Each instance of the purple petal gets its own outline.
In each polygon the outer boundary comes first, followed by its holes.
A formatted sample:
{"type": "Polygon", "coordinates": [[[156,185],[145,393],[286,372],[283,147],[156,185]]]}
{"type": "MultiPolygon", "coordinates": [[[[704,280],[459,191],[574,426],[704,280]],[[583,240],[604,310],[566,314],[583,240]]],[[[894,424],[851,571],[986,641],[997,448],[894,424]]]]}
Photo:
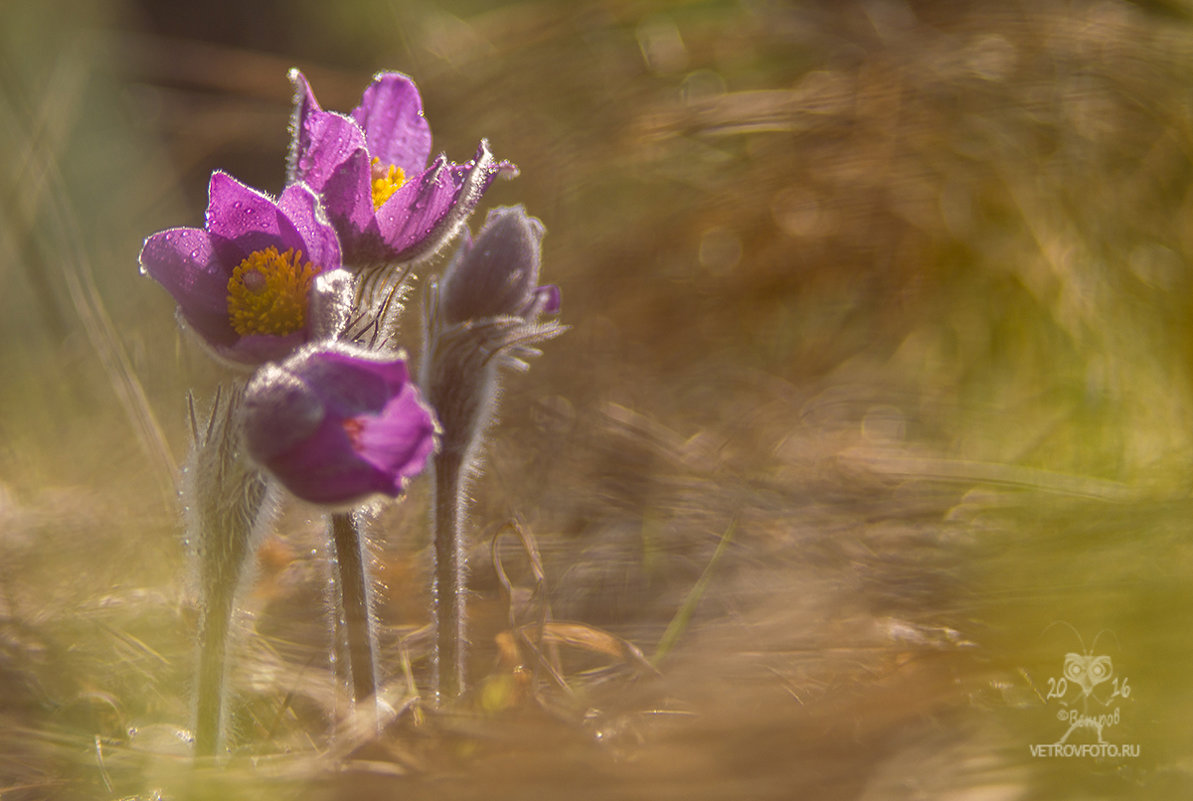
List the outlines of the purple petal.
{"type": "Polygon", "coordinates": [[[279,365],[268,364],[260,368],[246,389],[242,420],[245,445],[252,459],[267,469],[295,495],[317,504],[346,505],[377,493],[398,496],[407,478],[422,470],[435,446],[436,422],[409,380],[404,360],[378,361],[373,354],[341,344],[324,344],[321,349],[309,345],[279,365]],[[353,414],[343,414],[340,408],[346,398],[358,407],[353,414]]]}
{"type": "Polygon", "coordinates": [[[243,336],[229,346],[213,346],[214,353],[221,358],[232,363],[253,366],[282,359],[292,353],[309,339],[309,330],[304,328],[286,335],[274,335],[256,334],[243,336]]]}
{"type": "Polygon", "coordinates": [[[324,349],[310,354],[295,371],[306,382],[316,389],[323,403],[336,414],[342,417],[351,417],[364,413],[379,413],[391,397],[409,382],[409,372],[405,360],[401,358],[385,361],[361,358],[350,353],[324,349]]]}
{"type": "Polygon", "coordinates": [[[411,179],[377,210],[376,217],[379,231],[386,245],[395,257],[410,250],[424,240],[450,211],[458,187],[454,182],[445,157],[440,155],[427,171],[411,179]]]}
{"type": "Polygon", "coordinates": [[[554,285],[544,285],[537,288],[535,292],[535,298],[533,310],[535,314],[555,315],[559,313],[561,306],[561,292],[558,286],[554,285]]]}
{"type": "MultiPolygon", "coordinates": [[[[315,387],[283,366],[268,364],[259,369],[246,390],[242,415],[244,441],[250,456],[267,469],[298,497],[317,503],[343,503],[378,492],[392,492],[393,480],[356,454],[341,417],[330,412],[323,404],[315,387]]],[[[294,359],[285,364],[294,365],[294,359]]]]}
{"type": "Polygon", "coordinates": [[[244,185],[224,173],[218,171],[212,174],[209,186],[209,202],[206,214],[206,227],[217,255],[231,269],[251,253],[272,246],[283,252],[289,249],[302,249],[305,244],[294,225],[270,198],[244,185]]]}
{"type": "Polygon", "coordinates": [[[295,156],[292,182],[303,181],[317,191],[322,191],[335,171],[355,153],[360,152],[365,153],[365,160],[369,162],[364,133],[354,121],[342,115],[330,112],[314,111],[307,115],[301,126],[300,144],[295,156]]]}
{"type": "MultiPolygon", "coordinates": [[[[329,414],[316,431],[297,445],[266,458],[259,457],[250,449],[250,455],[271,472],[293,495],[313,503],[336,505],[352,504],[378,492],[394,496],[398,494],[391,476],[362,458],[353,450],[351,441],[341,419],[329,414]]],[[[246,422],[246,433],[250,428],[246,422]]]]}
{"type": "Polygon", "coordinates": [[[380,244],[372,196],[370,162],[368,154],[362,150],[354,153],[333,173],[322,191],[323,203],[329,217],[339,232],[344,254],[344,261],[355,266],[383,255],[367,253],[366,241],[374,242],[372,250],[377,250],[380,244]]]}
{"type": "Polygon", "coordinates": [[[246,445],[254,458],[269,462],[280,454],[290,450],[317,431],[326,417],[326,410],[319,397],[303,380],[284,367],[276,364],[264,364],[254,375],[246,389],[243,405],[244,437],[246,445]]]}
{"type": "Polygon", "coordinates": [[[363,459],[393,477],[395,491],[400,491],[406,479],[420,473],[436,447],[434,418],[422,401],[416,386],[408,382],[378,415],[363,415],[354,419],[360,428],[353,440],[354,447],[363,459]]]}
{"type": "Polygon", "coordinates": [[[432,136],[429,125],[423,114],[421,98],[412,79],[398,73],[380,73],[365,91],[360,105],[352,111],[351,116],[364,131],[370,154],[385,163],[395,165],[410,175],[424,170],[431,151],[432,136]]]}
{"type": "Polygon", "coordinates": [[[321,272],[338,268],[341,261],[340,247],[335,230],[325,219],[317,197],[308,187],[295,183],[284,190],[279,200],[278,207],[294,226],[302,241],[303,259],[311,263],[321,272]]]}
{"type": "Polygon", "coordinates": [[[228,322],[227,303],[227,285],[230,272],[217,257],[207,231],[190,228],[178,228],[154,234],[146,240],[140,255],[140,263],[144,272],[157,281],[173,296],[186,323],[212,345],[230,345],[238,337],[228,322]]]}
{"type": "Polygon", "coordinates": [[[312,114],[322,111],[305,77],[298,69],[290,69],[289,77],[294,88],[294,109],[290,123],[291,141],[287,159],[287,185],[301,179],[297,175],[301,155],[310,149],[311,141],[311,133],[308,127],[308,121],[312,114]]]}
{"type": "Polygon", "coordinates": [[[449,165],[441,155],[427,171],[401,188],[376,213],[380,234],[388,249],[391,261],[414,261],[433,254],[455,234],[476,206],[496,175],[516,173],[516,168],[507,162],[496,162],[488,148],[487,142],[482,141],[473,160],[463,165],[449,165]]]}

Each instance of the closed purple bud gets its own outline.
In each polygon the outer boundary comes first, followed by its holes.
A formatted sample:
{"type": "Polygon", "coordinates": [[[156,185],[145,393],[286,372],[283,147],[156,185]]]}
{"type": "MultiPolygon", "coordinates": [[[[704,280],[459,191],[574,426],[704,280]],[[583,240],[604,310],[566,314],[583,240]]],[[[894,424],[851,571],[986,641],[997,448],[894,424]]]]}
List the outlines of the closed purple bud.
{"type": "Polygon", "coordinates": [[[527,215],[523,206],[496,208],[490,211],[479,234],[474,242],[465,241],[456,257],[446,271],[441,286],[441,311],[447,324],[500,316],[525,317],[535,305],[540,266],[541,242],[545,232],[540,221],[527,215]]]}
{"type": "Polygon", "coordinates": [[[442,427],[442,448],[435,460],[432,503],[434,535],[435,648],[432,659],[434,692],[452,698],[463,692],[466,685],[466,527],[469,481],[478,474],[484,434],[496,416],[501,371],[506,368],[528,370],[530,359],[540,354],[536,345],[564,332],[557,320],[539,320],[540,315],[559,311],[559,290],[552,286],[538,286],[544,226],[518,206],[491,210],[475,241],[466,238],[439,284],[431,281],[426,297],[421,380],[442,427]]]}
{"type": "Polygon", "coordinates": [[[366,350],[337,341],[306,346],[281,363],[262,366],[245,391],[242,422],[244,442],[249,456],[298,497],[314,503],[340,507],[350,505],[376,494],[398,497],[409,479],[421,472],[437,446],[438,424],[409,375],[404,358],[385,358],[366,350]]]}

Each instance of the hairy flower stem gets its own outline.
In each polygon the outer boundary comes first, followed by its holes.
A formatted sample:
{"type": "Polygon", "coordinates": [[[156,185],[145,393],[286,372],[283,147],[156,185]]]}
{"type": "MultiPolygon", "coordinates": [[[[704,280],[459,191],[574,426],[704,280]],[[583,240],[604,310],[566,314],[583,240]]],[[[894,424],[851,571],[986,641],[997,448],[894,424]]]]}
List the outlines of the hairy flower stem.
{"type": "Polygon", "coordinates": [[[466,690],[465,678],[467,567],[464,550],[463,527],[464,483],[462,473],[464,461],[460,452],[443,450],[433,462],[433,489],[432,522],[434,537],[433,627],[436,635],[433,663],[433,690],[437,701],[451,701],[466,690]]]}
{"type": "Polygon", "coordinates": [[[369,590],[365,545],[355,521],[350,513],[333,513],[331,517],[331,531],[337,567],[337,580],[341,597],[353,698],[357,704],[374,697],[376,689],[375,658],[372,625],[371,594],[369,590]]]}
{"type": "Polygon", "coordinates": [[[466,238],[440,281],[429,283],[424,302],[424,333],[420,383],[440,421],[440,452],[433,462],[432,524],[435,560],[432,606],[435,641],[431,680],[436,703],[450,703],[466,691],[466,626],[467,574],[465,536],[469,484],[478,476],[485,435],[498,414],[500,374],[504,369],[527,370],[529,359],[539,354],[535,344],[557,336],[564,329],[555,322],[540,322],[540,316],[558,311],[558,289],[537,286],[543,226],[519,207],[491,211],[476,241],[466,238]]]}
{"type": "Polygon", "coordinates": [[[196,755],[206,757],[215,756],[222,746],[226,700],[225,684],[228,665],[228,644],[233,607],[231,594],[225,594],[222,598],[209,600],[202,612],[199,624],[199,647],[196,687],[195,750],[196,755]]]}
{"type": "Polygon", "coordinates": [[[251,577],[256,547],[271,521],[274,504],[265,479],[241,458],[238,448],[238,433],[234,422],[242,395],[235,387],[227,397],[218,392],[207,425],[201,432],[192,404],[190,410],[194,444],[184,472],[183,493],[187,525],[187,542],[191,548],[198,586],[199,618],[194,717],[195,753],[201,757],[217,756],[223,750],[227,708],[229,655],[236,605],[251,577]]]}

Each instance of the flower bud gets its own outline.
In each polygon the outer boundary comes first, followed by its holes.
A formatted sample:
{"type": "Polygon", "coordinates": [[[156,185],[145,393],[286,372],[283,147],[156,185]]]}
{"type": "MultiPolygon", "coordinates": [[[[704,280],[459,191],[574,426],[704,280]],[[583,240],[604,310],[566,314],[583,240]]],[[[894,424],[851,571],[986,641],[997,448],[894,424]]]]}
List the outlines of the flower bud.
{"type": "MultiPolygon", "coordinates": [[[[538,220],[527,215],[523,206],[496,208],[490,212],[475,242],[466,240],[445,274],[441,286],[440,308],[445,323],[449,324],[500,316],[527,317],[538,310],[538,282],[541,257],[541,241],[545,232],[538,220]]],[[[554,307],[558,308],[558,292],[556,288],[554,307]]]]}
{"type": "Polygon", "coordinates": [[[409,375],[404,357],[384,358],[373,352],[337,341],[304,347],[280,364],[268,364],[259,369],[245,391],[242,423],[247,454],[299,498],[315,503],[339,507],[351,505],[377,493],[397,498],[408,480],[422,471],[437,446],[438,424],[409,375]]]}

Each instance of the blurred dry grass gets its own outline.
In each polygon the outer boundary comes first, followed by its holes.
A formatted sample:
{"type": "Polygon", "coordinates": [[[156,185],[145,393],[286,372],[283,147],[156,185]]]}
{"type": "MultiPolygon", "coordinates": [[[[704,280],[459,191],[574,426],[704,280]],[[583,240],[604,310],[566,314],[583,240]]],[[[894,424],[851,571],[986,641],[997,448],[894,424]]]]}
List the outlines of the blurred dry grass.
{"type": "Polygon", "coordinates": [[[0,508],[0,792],[5,798],[446,797],[1186,798],[1190,793],[1192,681],[1189,515],[1193,220],[1193,32],[1181,6],[1102,2],[999,4],[882,0],[835,3],[351,3],[169,4],[61,0],[0,9],[0,508]],[[293,508],[261,557],[261,580],[244,621],[235,757],[226,768],[193,768],[180,756],[193,623],[170,493],[172,464],[185,448],[182,393],[221,377],[175,330],[167,297],[134,270],[140,239],[159,228],[198,222],[212,168],[275,191],[282,179],[290,65],[303,68],[328,108],[351,108],[372,70],[399,68],[419,81],[439,149],[463,159],[484,135],[523,175],[490,191],[489,205],[522,202],[547,224],[545,267],[563,289],[568,332],[526,376],[513,377],[478,500],[475,564],[477,706],[445,716],[406,703],[425,666],[425,503],[419,487],[376,528],[386,594],[383,637],[397,719],[378,741],[328,729],[343,707],[322,652],[323,554],[311,510],[293,508]],[[1137,761],[1030,760],[1026,746],[1061,734],[1038,692],[1079,642],[1048,626],[1062,619],[1087,638],[1112,630],[1115,666],[1137,689],[1112,740],[1143,745],[1137,761]],[[623,642],[650,656],[707,568],[708,588],[656,675],[623,642]],[[517,519],[542,552],[540,573],[503,524],[517,519]],[[537,663],[529,646],[549,602],[553,641],[537,663]],[[511,586],[499,583],[489,547],[495,535],[511,586]],[[545,670],[559,653],[562,686],[545,670]]]}

